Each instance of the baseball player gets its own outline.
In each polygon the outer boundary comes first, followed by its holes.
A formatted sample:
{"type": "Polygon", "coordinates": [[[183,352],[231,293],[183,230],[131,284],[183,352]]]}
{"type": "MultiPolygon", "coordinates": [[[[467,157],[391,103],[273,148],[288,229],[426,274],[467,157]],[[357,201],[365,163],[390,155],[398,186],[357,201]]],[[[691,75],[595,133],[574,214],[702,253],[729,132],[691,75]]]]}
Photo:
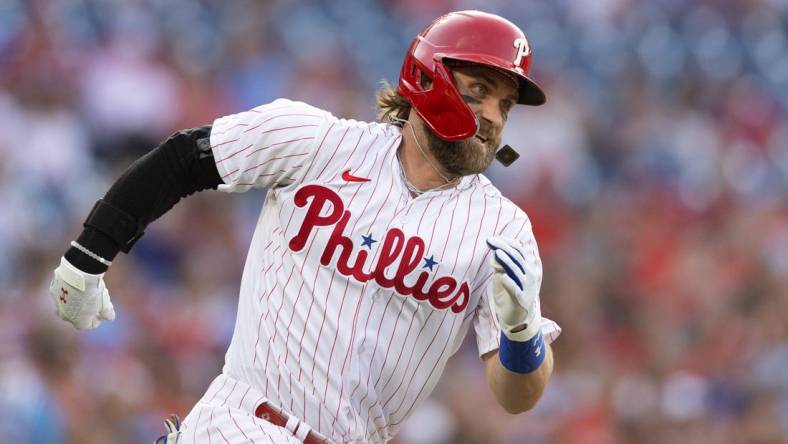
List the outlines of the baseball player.
{"type": "Polygon", "coordinates": [[[528,76],[532,53],[523,31],[502,17],[477,11],[461,11],[439,17],[416,37],[406,54],[397,88],[385,87],[379,92],[380,122],[346,121],[307,104],[283,99],[216,120],[212,125],[179,131],[130,166],[91,211],[77,240],[73,241],[55,271],[50,288],[59,316],[79,329],[90,329],[116,316],[102,277],[118,251],[128,252],[150,222],[162,215],[181,198],[205,189],[235,192],[263,189],[266,194],[241,279],[237,320],[223,369],[184,421],[168,420],[166,442],[197,443],[216,442],[337,443],[389,441],[436,384],[446,364],[473,326],[489,387],[500,404],[511,414],[530,410],[540,398],[553,369],[550,343],[561,331],[554,322],[541,317],[539,297],[542,267],[529,218],[481,175],[495,157],[509,110],[516,104],[539,105],[546,101],[543,92],[528,76]]]}

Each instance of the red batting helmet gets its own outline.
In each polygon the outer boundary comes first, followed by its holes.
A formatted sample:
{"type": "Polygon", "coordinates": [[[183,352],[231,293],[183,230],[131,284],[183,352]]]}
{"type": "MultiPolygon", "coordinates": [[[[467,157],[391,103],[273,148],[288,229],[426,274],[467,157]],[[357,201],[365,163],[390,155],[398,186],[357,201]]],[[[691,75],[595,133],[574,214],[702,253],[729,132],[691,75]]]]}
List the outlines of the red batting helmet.
{"type": "Polygon", "coordinates": [[[412,106],[427,124],[440,138],[452,141],[470,138],[476,134],[478,123],[475,115],[462,98],[446,65],[447,61],[468,62],[488,66],[499,70],[518,80],[519,104],[540,105],[545,102],[545,95],[539,86],[527,77],[532,62],[530,46],[523,32],[514,24],[499,16],[479,11],[460,11],[447,14],[436,19],[414,39],[404,59],[398,86],[399,92],[412,106]],[[431,89],[423,90],[420,82],[422,73],[432,80],[431,89]]]}

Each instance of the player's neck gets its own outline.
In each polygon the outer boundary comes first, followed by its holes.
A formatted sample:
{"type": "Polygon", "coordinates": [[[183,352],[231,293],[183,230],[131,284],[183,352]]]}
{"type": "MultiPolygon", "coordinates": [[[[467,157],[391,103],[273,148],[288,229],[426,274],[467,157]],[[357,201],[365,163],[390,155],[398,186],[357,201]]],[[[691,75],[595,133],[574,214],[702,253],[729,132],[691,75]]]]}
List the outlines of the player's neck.
{"type": "Polygon", "coordinates": [[[421,191],[427,191],[439,188],[443,188],[456,184],[460,178],[445,171],[430,151],[423,137],[419,141],[414,137],[419,137],[419,132],[413,130],[412,123],[409,122],[403,126],[402,135],[402,141],[399,148],[399,156],[405,178],[412,186],[421,191]]]}

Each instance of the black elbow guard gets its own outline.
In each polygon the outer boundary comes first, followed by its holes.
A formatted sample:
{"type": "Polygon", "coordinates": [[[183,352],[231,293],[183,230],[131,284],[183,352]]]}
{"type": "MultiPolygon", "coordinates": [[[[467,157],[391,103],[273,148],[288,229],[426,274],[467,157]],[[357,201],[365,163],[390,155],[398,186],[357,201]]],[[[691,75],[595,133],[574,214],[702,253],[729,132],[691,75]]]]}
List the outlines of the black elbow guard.
{"type": "Polygon", "coordinates": [[[139,222],[139,219],[118,208],[102,199],[99,199],[96,203],[84,223],[84,228],[92,228],[108,236],[118,247],[123,253],[128,253],[136,241],[143,235],[145,226],[139,222]]]}

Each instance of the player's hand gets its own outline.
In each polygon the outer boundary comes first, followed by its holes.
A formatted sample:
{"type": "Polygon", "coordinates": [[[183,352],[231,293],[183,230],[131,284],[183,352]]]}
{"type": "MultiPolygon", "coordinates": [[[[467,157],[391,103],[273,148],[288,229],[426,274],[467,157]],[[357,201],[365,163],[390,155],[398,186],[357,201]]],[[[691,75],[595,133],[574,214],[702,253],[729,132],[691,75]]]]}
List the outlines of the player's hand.
{"type": "Polygon", "coordinates": [[[49,288],[50,293],[56,306],[56,313],[60,318],[69,322],[79,329],[93,329],[99,326],[104,319],[110,321],[115,319],[115,312],[103,279],[103,273],[98,275],[88,274],[76,268],[63,257],[59,265],[54,271],[54,275],[49,288]]]}
{"type": "Polygon", "coordinates": [[[519,242],[515,240],[501,237],[492,237],[487,240],[487,244],[493,250],[492,263],[495,272],[492,279],[494,304],[502,331],[510,340],[523,342],[529,340],[539,332],[541,324],[541,314],[539,298],[539,293],[542,277],[542,264],[537,255],[526,256],[519,242]]]}

